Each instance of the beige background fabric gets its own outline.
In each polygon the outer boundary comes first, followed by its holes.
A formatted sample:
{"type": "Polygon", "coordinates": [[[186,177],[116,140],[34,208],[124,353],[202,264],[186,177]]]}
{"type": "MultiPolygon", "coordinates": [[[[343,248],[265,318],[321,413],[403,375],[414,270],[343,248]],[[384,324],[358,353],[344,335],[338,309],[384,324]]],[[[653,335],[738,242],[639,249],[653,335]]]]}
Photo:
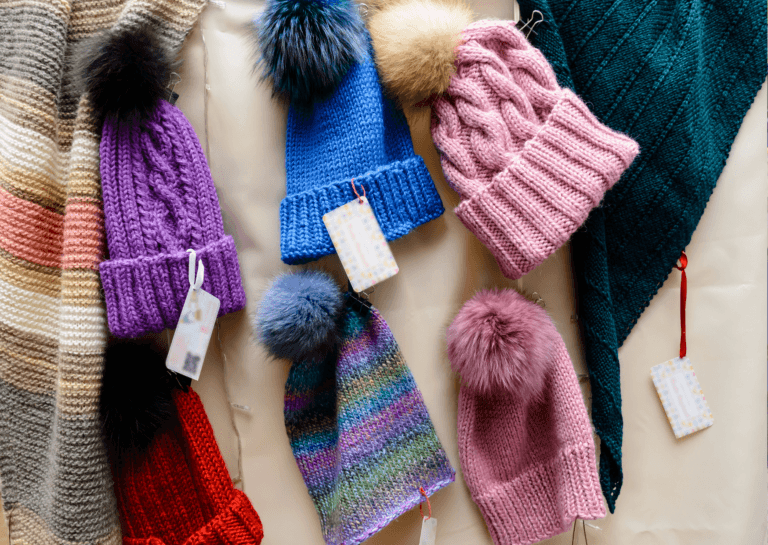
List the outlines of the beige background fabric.
{"type": "MultiPolygon", "coordinates": [[[[542,543],[606,545],[756,545],[765,543],[767,510],[766,454],[766,298],[766,204],[768,196],[766,155],[766,92],[764,87],[741,129],[724,172],[689,248],[688,351],[716,421],[713,427],[679,441],[674,438],[649,377],[650,367],[677,355],[679,338],[679,272],[672,273],[620,351],[624,413],[624,486],[615,515],[579,526],[575,538],[568,532],[542,543]]],[[[231,0],[209,4],[184,47],[179,105],[193,124],[209,158],[227,229],[236,241],[249,308],[221,319],[196,390],[200,393],[232,476],[246,491],[264,523],[265,545],[322,545],[319,520],[293,458],[284,429],[282,405],[288,362],[270,360],[252,338],[249,319],[272,277],[289,268],[280,262],[278,210],[285,191],[284,147],[286,110],[254,76],[247,24],[263,4],[231,0]],[[237,432],[241,440],[242,457],[238,459],[237,432]]],[[[376,287],[371,299],[389,324],[421,390],[440,439],[457,471],[457,481],[432,497],[433,514],[438,520],[438,545],[491,544],[484,522],[462,480],[456,442],[457,381],[445,356],[444,330],[464,301],[485,286],[511,286],[541,296],[565,340],[578,374],[584,373],[568,247],[563,248],[520,282],[505,281],[489,253],[461,224],[451,210],[459,202],[442,175],[426,119],[410,119],[416,151],[425,159],[446,207],[446,214],[391,244],[401,273],[376,287]]],[[[402,516],[366,543],[373,545],[418,544],[420,521],[417,508],[402,516]]],[[[474,6],[482,16],[513,18],[512,1],[475,1],[474,6]]],[[[317,264],[344,278],[336,256],[329,256],[317,264]]],[[[583,381],[585,400],[589,402],[589,385],[583,381]]]]}

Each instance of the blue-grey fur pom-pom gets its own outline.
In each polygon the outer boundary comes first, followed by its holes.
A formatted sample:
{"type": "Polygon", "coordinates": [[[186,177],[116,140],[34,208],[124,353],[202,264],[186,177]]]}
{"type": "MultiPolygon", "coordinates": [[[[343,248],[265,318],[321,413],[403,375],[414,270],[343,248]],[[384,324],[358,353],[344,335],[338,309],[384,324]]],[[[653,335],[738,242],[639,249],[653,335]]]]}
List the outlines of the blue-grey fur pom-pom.
{"type": "Polygon", "coordinates": [[[344,302],[343,297],[337,284],[327,273],[311,270],[302,270],[297,272],[286,273],[276,278],[262,299],[254,320],[254,328],[258,338],[273,356],[294,361],[321,361],[339,342],[338,321],[344,302]]]}
{"type": "Polygon", "coordinates": [[[271,82],[274,95],[287,97],[296,106],[307,108],[314,102],[328,98],[333,92],[352,65],[366,58],[368,46],[367,33],[357,5],[351,0],[268,0],[265,10],[253,20],[255,45],[258,49],[256,67],[261,73],[262,79],[271,82]]]}

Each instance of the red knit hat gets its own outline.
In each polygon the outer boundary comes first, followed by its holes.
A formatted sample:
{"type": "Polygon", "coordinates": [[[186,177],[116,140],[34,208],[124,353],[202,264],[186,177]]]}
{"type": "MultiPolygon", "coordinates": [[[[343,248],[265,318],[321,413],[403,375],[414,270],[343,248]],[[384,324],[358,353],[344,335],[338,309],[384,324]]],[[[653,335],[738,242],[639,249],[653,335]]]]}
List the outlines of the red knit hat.
{"type": "Polygon", "coordinates": [[[158,433],[145,453],[125,459],[113,466],[114,487],[121,519],[124,545],[259,545],[263,537],[263,529],[259,517],[245,494],[234,488],[199,397],[193,390],[175,390],[172,394],[178,421],[158,433]]]}

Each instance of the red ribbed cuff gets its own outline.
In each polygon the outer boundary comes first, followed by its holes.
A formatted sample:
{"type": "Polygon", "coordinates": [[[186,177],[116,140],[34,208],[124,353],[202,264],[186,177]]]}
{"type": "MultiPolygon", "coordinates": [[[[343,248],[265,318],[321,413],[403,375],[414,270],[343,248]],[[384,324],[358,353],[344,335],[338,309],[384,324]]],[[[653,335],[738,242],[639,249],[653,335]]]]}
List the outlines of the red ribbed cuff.
{"type": "Polygon", "coordinates": [[[578,97],[569,90],[563,90],[561,98],[554,107],[547,121],[535,137],[527,142],[519,155],[512,156],[511,163],[484,188],[459,204],[455,211],[460,220],[493,253],[505,277],[516,279],[531,271],[567,241],[586,219],[590,211],[600,203],[605,192],[613,186],[639,153],[639,147],[634,140],[601,124],[578,97]]]}
{"type": "MultiPolygon", "coordinates": [[[[235,489],[233,499],[227,508],[221,512],[194,534],[184,541],[185,544],[204,545],[259,545],[263,538],[263,529],[262,524],[256,512],[243,492],[235,489]]],[[[167,545],[164,541],[156,537],[144,538],[137,538],[123,537],[123,545],[167,545]]]]}
{"type": "Polygon", "coordinates": [[[606,515],[595,465],[594,445],[589,444],[561,450],[557,456],[544,463],[531,467],[527,472],[512,480],[483,493],[480,497],[473,498],[482,513],[495,545],[529,545],[551,537],[566,531],[577,517],[586,520],[601,518],[606,515]]]}

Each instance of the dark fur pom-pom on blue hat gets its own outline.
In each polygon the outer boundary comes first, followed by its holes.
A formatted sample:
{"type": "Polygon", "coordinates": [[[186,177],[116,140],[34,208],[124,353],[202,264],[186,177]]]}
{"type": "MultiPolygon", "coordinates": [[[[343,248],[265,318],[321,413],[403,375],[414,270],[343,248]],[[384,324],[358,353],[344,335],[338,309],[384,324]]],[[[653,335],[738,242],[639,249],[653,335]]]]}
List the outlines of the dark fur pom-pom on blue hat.
{"type": "Polygon", "coordinates": [[[274,95],[287,97],[296,106],[307,107],[314,102],[329,97],[352,65],[366,58],[368,46],[367,33],[357,5],[351,0],[268,0],[264,11],[253,20],[254,41],[258,49],[256,67],[261,73],[263,79],[271,82],[274,95]]]}
{"type": "Polygon", "coordinates": [[[273,356],[294,361],[320,361],[335,348],[339,340],[338,323],[344,301],[343,296],[337,284],[327,273],[311,270],[303,270],[296,272],[286,273],[276,278],[262,299],[254,320],[254,328],[258,338],[273,356]]]}

